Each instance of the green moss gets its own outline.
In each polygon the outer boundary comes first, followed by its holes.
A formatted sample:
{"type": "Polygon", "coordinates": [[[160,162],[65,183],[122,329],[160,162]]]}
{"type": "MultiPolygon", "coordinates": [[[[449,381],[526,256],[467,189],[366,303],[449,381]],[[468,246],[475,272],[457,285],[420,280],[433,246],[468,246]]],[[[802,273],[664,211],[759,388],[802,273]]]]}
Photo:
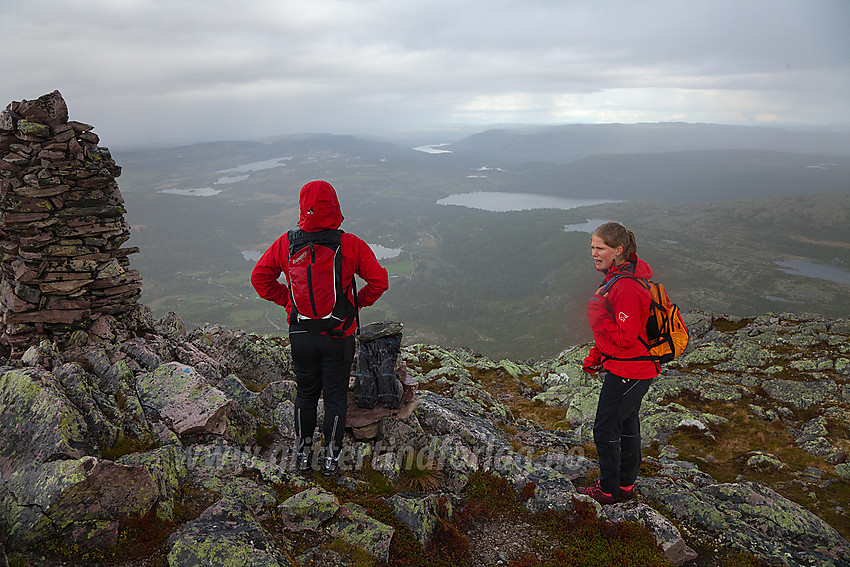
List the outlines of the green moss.
{"type": "Polygon", "coordinates": [[[719,331],[728,334],[734,334],[741,329],[752,323],[753,319],[733,319],[721,318],[713,320],[712,325],[719,331]]]}
{"type": "Polygon", "coordinates": [[[141,438],[128,437],[122,434],[112,446],[100,449],[100,456],[105,459],[114,461],[125,455],[149,451],[157,448],[158,444],[153,435],[147,435],[141,438]]]}
{"type": "Polygon", "coordinates": [[[375,558],[365,550],[361,548],[346,542],[339,538],[334,538],[331,542],[324,547],[334,551],[347,558],[353,563],[354,567],[373,567],[377,564],[375,558]]]}

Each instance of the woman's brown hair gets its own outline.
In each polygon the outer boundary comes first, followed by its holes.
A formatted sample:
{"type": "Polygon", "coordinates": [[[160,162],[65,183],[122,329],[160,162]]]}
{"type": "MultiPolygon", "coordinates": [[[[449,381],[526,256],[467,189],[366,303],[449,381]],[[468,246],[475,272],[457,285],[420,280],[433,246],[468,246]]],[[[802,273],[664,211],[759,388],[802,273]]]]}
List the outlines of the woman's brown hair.
{"type": "Polygon", "coordinates": [[[622,258],[629,260],[632,254],[636,253],[637,247],[635,235],[632,231],[628,230],[620,224],[615,222],[609,222],[600,225],[592,234],[602,239],[605,244],[610,247],[615,249],[620,246],[623,246],[623,251],[622,258]]]}

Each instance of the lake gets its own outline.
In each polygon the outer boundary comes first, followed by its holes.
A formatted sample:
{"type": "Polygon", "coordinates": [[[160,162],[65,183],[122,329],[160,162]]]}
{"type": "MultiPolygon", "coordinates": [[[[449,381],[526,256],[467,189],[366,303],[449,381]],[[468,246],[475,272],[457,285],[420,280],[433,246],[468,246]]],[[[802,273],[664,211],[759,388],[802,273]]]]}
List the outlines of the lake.
{"type": "Polygon", "coordinates": [[[451,145],[450,143],[443,143],[439,144],[433,144],[420,146],[412,148],[414,150],[430,154],[438,154],[453,153],[449,150],[442,149],[443,147],[451,145]]]}
{"type": "Polygon", "coordinates": [[[595,229],[608,222],[617,222],[603,219],[588,219],[585,223],[571,224],[565,225],[564,230],[567,232],[586,232],[592,234],[595,229]]]}
{"type": "Polygon", "coordinates": [[[789,259],[787,260],[775,261],[781,271],[789,274],[824,280],[846,285],[850,285],[850,271],[831,265],[819,264],[807,260],[795,259],[789,259]]]}
{"type": "Polygon", "coordinates": [[[521,211],[539,209],[554,209],[567,210],[582,207],[617,202],[613,200],[601,199],[588,199],[570,198],[539,194],[527,193],[493,192],[480,192],[454,194],[436,201],[440,205],[451,205],[496,212],[521,211]]]}
{"type": "Polygon", "coordinates": [[[286,166],[284,162],[292,160],[292,156],[286,156],[288,157],[273,158],[273,159],[250,163],[227,169],[219,170],[215,173],[247,173],[286,166]]]}
{"type": "Polygon", "coordinates": [[[192,188],[190,189],[168,189],[159,191],[159,193],[198,197],[205,197],[214,196],[219,194],[223,191],[210,188],[192,188]]]}

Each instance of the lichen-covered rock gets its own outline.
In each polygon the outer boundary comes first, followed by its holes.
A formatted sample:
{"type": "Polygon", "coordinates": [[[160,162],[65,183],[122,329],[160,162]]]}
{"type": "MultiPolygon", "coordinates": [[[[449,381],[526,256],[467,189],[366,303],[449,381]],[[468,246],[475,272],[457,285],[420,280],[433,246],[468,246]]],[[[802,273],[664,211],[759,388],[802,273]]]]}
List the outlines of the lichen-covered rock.
{"type": "Polygon", "coordinates": [[[173,312],[168,312],[165,316],[155,321],[154,326],[155,330],[162,335],[178,338],[184,337],[186,333],[186,329],[185,324],[180,316],[173,312]]]}
{"type": "Polygon", "coordinates": [[[340,500],[333,494],[319,487],[312,487],[298,493],[286,500],[278,506],[284,525],[289,529],[296,531],[315,531],[336,514],[340,507],[340,500]]]}
{"type": "MultiPolygon", "coordinates": [[[[295,420],[295,407],[293,401],[285,401],[278,404],[271,413],[269,421],[277,430],[282,436],[294,440],[297,436],[295,420]]],[[[317,419],[317,424],[322,422],[317,419]]]]}
{"type": "Polygon", "coordinates": [[[768,488],[755,482],[743,482],[736,484],[712,484],[700,488],[686,481],[658,478],[645,479],[641,486],[643,493],[658,503],[662,510],[695,529],[705,531],[724,545],[754,554],[764,560],[790,566],[815,564],[842,565],[834,560],[850,557],[850,546],[834,529],[812,513],[768,488]]]}
{"type": "Polygon", "coordinates": [[[532,401],[538,401],[550,406],[570,406],[573,398],[580,394],[584,397],[590,398],[596,395],[598,398],[598,393],[601,388],[602,381],[597,377],[591,377],[585,373],[575,378],[569,376],[565,379],[559,379],[556,384],[533,397],[532,401]]]}
{"type": "Polygon", "coordinates": [[[574,510],[574,497],[577,493],[571,479],[551,468],[532,462],[532,470],[524,479],[525,483],[519,486],[522,481],[515,483],[515,487],[520,494],[529,488],[533,487],[533,491],[530,497],[525,500],[524,505],[530,512],[535,513],[547,510],[564,511],[574,510]]]}
{"type": "Polygon", "coordinates": [[[90,457],[74,460],[65,460],[30,464],[15,472],[3,482],[0,500],[0,513],[9,535],[8,543],[16,549],[56,540],[83,548],[100,547],[105,548],[117,545],[120,526],[131,520],[139,520],[146,516],[160,496],[155,481],[144,467],[119,464],[90,457]]]}
{"type": "Polygon", "coordinates": [[[653,382],[648,391],[645,398],[658,404],[667,399],[675,398],[683,394],[696,395],[702,400],[709,402],[713,401],[730,402],[738,401],[742,396],[742,387],[735,385],[724,384],[721,378],[707,379],[702,376],[693,376],[670,372],[662,372],[653,382]]]}
{"type": "Polygon", "coordinates": [[[148,452],[128,454],[118,459],[118,463],[124,465],[140,466],[146,468],[156,484],[159,496],[157,508],[157,516],[164,521],[170,521],[174,519],[174,510],[177,500],[179,487],[185,480],[188,474],[185,453],[182,447],[175,445],[168,445],[148,452]]]}
{"type": "Polygon", "coordinates": [[[195,520],[190,522],[169,538],[167,561],[168,567],[195,567],[201,565],[219,567],[282,567],[290,564],[282,550],[278,546],[274,539],[259,522],[249,509],[236,500],[223,498],[208,508],[195,520]]]}
{"type": "Polygon", "coordinates": [[[171,423],[171,427],[178,435],[195,434],[209,434],[224,435],[227,429],[227,415],[233,403],[219,390],[207,384],[201,375],[191,367],[177,363],[168,363],[160,366],[153,372],[143,374],[137,377],[137,387],[142,403],[154,409],[171,423]]]}
{"type": "Polygon", "coordinates": [[[336,518],[328,527],[328,531],[331,536],[337,537],[350,544],[363,549],[381,561],[389,560],[390,545],[395,529],[370,517],[364,508],[356,504],[346,503],[338,510],[336,518]]]}
{"type": "MultiPolygon", "coordinates": [[[[417,468],[438,470],[442,474],[441,487],[453,493],[459,493],[464,489],[473,474],[482,468],[482,460],[486,461],[488,465],[492,464],[494,456],[492,445],[478,445],[478,452],[473,451],[458,435],[451,434],[439,436],[433,436],[427,446],[423,448],[417,456],[417,468]]],[[[508,448],[503,445],[499,445],[505,452],[508,448]]]]}
{"type": "Polygon", "coordinates": [[[258,400],[258,394],[250,391],[235,374],[229,374],[222,382],[220,388],[225,395],[246,410],[255,415],[259,416],[264,407],[258,400]]]}
{"type": "Polygon", "coordinates": [[[279,404],[283,402],[294,402],[296,395],[297,385],[295,380],[282,380],[269,383],[258,395],[258,401],[269,409],[274,409],[279,404]]]}
{"type": "Polygon", "coordinates": [[[221,493],[222,497],[241,502],[251,511],[258,516],[274,509],[277,503],[275,495],[268,487],[261,483],[248,478],[240,477],[235,478],[222,489],[221,493]]]}
{"type": "Polygon", "coordinates": [[[78,363],[64,364],[53,371],[66,395],[85,419],[90,437],[97,447],[103,448],[111,447],[123,432],[122,428],[117,424],[121,423],[120,415],[121,411],[115,398],[98,389],[91,378],[78,363]]]}
{"type": "Polygon", "coordinates": [[[226,370],[224,374],[231,373],[236,374],[243,382],[259,385],[265,385],[269,383],[293,378],[291,358],[288,352],[288,340],[278,337],[266,337],[248,334],[238,330],[231,330],[215,325],[202,327],[192,331],[187,335],[187,340],[211,357],[221,363],[226,370]]]}
{"type": "Polygon", "coordinates": [[[754,451],[749,454],[744,469],[746,471],[752,471],[767,472],[783,470],[787,470],[788,466],[781,461],[776,455],[771,454],[760,451],[754,451]]]}
{"type": "Polygon", "coordinates": [[[184,341],[174,345],[172,349],[175,360],[185,365],[192,367],[208,381],[212,385],[219,386],[227,372],[221,363],[200,350],[189,342],[184,341]]]}
{"type": "Polygon", "coordinates": [[[831,444],[827,438],[829,433],[827,427],[827,420],[825,416],[820,416],[805,422],[796,437],[796,442],[799,447],[812,455],[821,456],[826,456],[836,451],[835,447],[831,444]]]}
{"type": "Polygon", "coordinates": [[[707,437],[712,437],[711,431],[705,425],[724,423],[728,420],[719,416],[698,411],[676,403],[661,405],[645,400],[640,410],[642,446],[646,447],[654,440],[664,443],[680,428],[702,423],[703,427],[699,427],[707,437]]]}
{"type": "Polygon", "coordinates": [[[215,492],[221,492],[224,488],[237,474],[249,471],[255,472],[263,481],[274,484],[290,484],[294,486],[310,486],[302,476],[294,474],[294,452],[268,455],[263,459],[253,452],[241,449],[224,442],[206,444],[198,444],[187,447],[185,453],[187,469],[194,482],[206,489],[215,492]]]}
{"type": "Polygon", "coordinates": [[[467,401],[462,402],[451,399],[426,391],[422,391],[419,396],[420,402],[414,414],[422,426],[436,435],[443,435],[454,434],[458,435],[474,450],[494,445],[508,445],[505,435],[489,418],[488,414],[482,409],[467,401]]]}
{"type": "Polygon", "coordinates": [[[393,484],[397,484],[401,478],[403,463],[403,457],[400,453],[394,452],[388,452],[377,455],[374,455],[371,462],[371,466],[373,470],[382,474],[388,478],[393,484]]]}
{"type": "Polygon", "coordinates": [[[450,497],[440,493],[432,493],[428,494],[396,494],[387,499],[386,503],[390,507],[397,518],[412,531],[417,540],[424,546],[430,543],[441,519],[449,519],[453,512],[453,505],[450,497]]]}
{"type": "Polygon", "coordinates": [[[49,371],[36,367],[17,370],[6,369],[0,376],[0,474],[6,477],[20,467],[33,463],[39,463],[59,459],[75,459],[94,452],[95,447],[88,434],[88,426],[84,417],[67,397],[57,379],[49,371]]]}
{"type": "Polygon", "coordinates": [[[831,400],[839,394],[839,389],[835,382],[830,380],[808,381],[798,381],[783,379],[772,379],[763,381],[762,388],[772,398],[796,410],[807,410],[831,400]]]}
{"type": "Polygon", "coordinates": [[[27,349],[21,357],[21,363],[25,366],[40,366],[49,370],[52,369],[57,362],[61,362],[62,357],[56,347],[55,343],[43,339],[38,345],[34,345],[27,349]]]}
{"type": "Polygon", "coordinates": [[[714,364],[730,360],[734,354],[734,350],[730,345],[726,345],[714,343],[707,343],[689,352],[682,355],[680,363],[691,365],[701,365],[714,364]]]}
{"type": "Polygon", "coordinates": [[[571,480],[586,479],[591,470],[598,468],[597,461],[578,454],[571,454],[567,452],[548,452],[533,458],[534,463],[552,468],[571,480]]]}

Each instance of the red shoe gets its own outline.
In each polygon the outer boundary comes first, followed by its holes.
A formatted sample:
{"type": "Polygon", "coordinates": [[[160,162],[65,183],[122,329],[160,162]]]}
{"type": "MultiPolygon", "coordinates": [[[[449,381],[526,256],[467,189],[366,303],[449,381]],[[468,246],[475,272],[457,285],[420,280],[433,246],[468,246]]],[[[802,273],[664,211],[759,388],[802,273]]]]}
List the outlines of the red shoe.
{"type": "Polygon", "coordinates": [[[619,492],[618,501],[622,502],[629,500],[634,499],[636,494],[635,489],[635,485],[634,484],[627,486],[619,486],[619,492]]]}
{"type": "Polygon", "coordinates": [[[606,493],[601,490],[600,480],[597,480],[595,484],[587,487],[582,487],[578,489],[578,493],[589,496],[601,504],[612,504],[616,502],[616,500],[612,494],[606,493]]]}

